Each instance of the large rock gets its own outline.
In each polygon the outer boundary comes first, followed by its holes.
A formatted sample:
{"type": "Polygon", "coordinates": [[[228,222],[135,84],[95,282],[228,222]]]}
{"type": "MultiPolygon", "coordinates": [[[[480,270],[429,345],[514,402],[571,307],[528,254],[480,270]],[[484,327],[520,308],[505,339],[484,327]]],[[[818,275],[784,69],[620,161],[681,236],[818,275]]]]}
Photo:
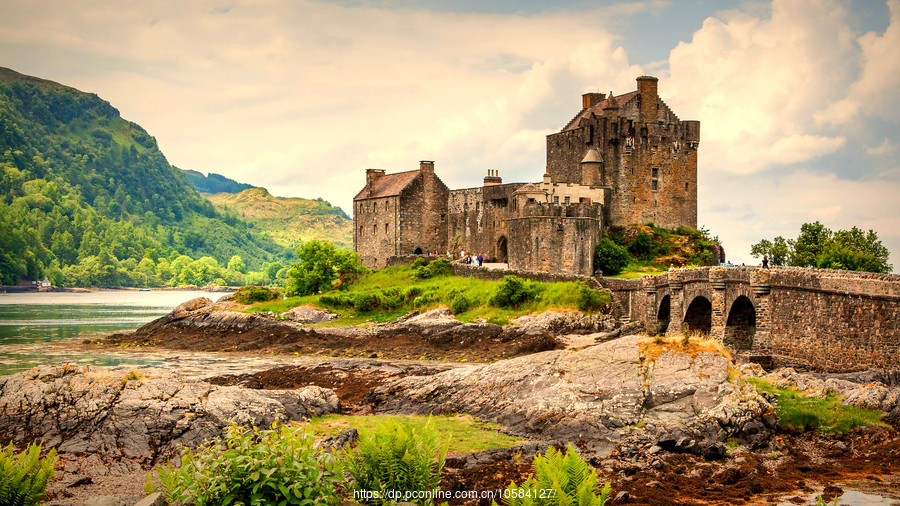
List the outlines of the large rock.
{"type": "Polygon", "coordinates": [[[578,441],[598,455],[608,454],[623,436],[636,430],[650,439],[661,438],[677,429],[692,435],[698,440],[697,451],[739,432],[743,425],[771,411],[771,407],[751,386],[729,380],[729,359],[717,353],[699,352],[693,355],[664,351],[652,360],[641,353],[642,337],[629,336],[579,350],[550,351],[484,365],[461,368],[430,376],[405,378],[375,389],[368,398],[376,411],[384,413],[468,413],[506,426],[511,433],[528,437],[578,441]]]}
{"type": "Polygon", "coordinates": [[[327,322],[332,321],[338,318],[337,314],[327,311],[315,308],[311,306],[301,305],[281,313],[281,315],[296,323],[307,324],[327,322]]]}
{"type": "Polygon", "coordinates": [[[228,421],[267,427],[277,419],[296,420],[338,411],[339,401],[333,391],[319,387],[309,387],[288,391],[270,391],[218,386],[199,381],[185,381],[166,371],[149,371],[145,379],[126,381],[123,373],[93,367],[41,366],[15,375],[0,377],[0,433],[17,443],[43,439],[46,446],[56,447],[60,453],[99,457],[103,461],[128,468],[152,465],[175,454],[178,445],[194,446],[207,438],[216,437],[228,421]]]}

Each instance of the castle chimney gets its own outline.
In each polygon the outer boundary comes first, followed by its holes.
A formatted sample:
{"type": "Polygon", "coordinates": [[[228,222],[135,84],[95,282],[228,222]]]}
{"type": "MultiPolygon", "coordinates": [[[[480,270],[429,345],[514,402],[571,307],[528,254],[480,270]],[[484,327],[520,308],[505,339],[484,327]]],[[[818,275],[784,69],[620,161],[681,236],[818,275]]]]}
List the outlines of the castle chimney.
{"type": "Polygon", "coordinates": [[[376,180],[381,177],[385,174],[385,170],[381,169],[370,169],[372,168],[366,170],[366,183],[367,187],[371,187],[376,180]]]}
{"type": "Polygon", "coordinates": [[[640,99],[640,121],[646,123],[656,123],[658,115],[658,79],[650,76],[642,76],[637,78],[637,82],[640,99]]]}
{"type": "Polygon", "coordinates": [[[424,160],[420,162],[420,172],[424,174],[429,173],[433,175],[434,173],[434,161],[428,161],[424,160]]]}
{"type": "Polygon", "coordinates": [[[583,109],[589,109],[605,99],[605,94],[601,93],[587,93],[582,95],[582,105],[583,109]]]}
{"type": "Polygon", "coordinates": [[[483,184],[485,186],[493,186],[502,184],[502,178],[498,175],[500,171],[488,169],[488,175],[484,177],[483,184]]]}

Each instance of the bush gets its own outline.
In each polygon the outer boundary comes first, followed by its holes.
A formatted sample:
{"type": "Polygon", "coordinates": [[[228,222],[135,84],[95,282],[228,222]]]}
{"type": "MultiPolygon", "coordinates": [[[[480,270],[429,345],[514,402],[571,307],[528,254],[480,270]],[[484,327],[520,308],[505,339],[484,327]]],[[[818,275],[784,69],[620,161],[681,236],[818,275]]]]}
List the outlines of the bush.
{"type": "Polygon", "coordinates": [[[354,297],[348,295],[337,293],[327,293],[320,296],[319,301],[322,304],[332,308],[354,307],[354,297]]]}
{"type": "Polygon", "coordinates": [[[437,302],[438,299],[434,293],[426,293],[414,298],[411,304],[416,307],[420,307],[425,306],[432,303],[437,302]]]}
{"type": "Polygon", "coordinates": [[[583,283],[579,283],[577,291],[577,306],[580,311],[595,311],[604,308],[610,301],[606,293],[591,289],[590,287],[583,283]]]}
{"type": "MultiPolygon", "coordinates": [[[[433,490],[439,487],[446,452],[446,448],[439,447],[437,435],[431,420],[418,431],[409,423],[399,423],[389,420],[378,426],[372,435],[361,435],[356,449],[345,450],[345,467],[353,479],[352,490],[378,492],[383,498],[388,491],[412,492],[433,490]]],[[[434,504],[432,499],[402,498],[398,500],[410,500],[418,504],[434,504]]],[[[368,499],[367,504],[394,504],[390,499],[368,499]]]]}
{"type": "Polygon", "coordinates": [[[533,475],[526,480],[520,488],[512,484],[504,492],[504,504],[508,506],[533,505],[537,506],[552,505],[603,506],[608,501],[611,489],[609,482],[601,487],[597,480],[597,473],[577,452],[570,443],[565,453],[550,447],[544,455],[536,457],[532,465],[533,475]]]}
{"type": "Polygon", "coordinates": [[[464,312],[468,310],[471,306],[471,302],[466,295],[461,293],[453,297],[450,304],[450,308],[451,312],[455,314],[459,314],[464,312]]]}
{"type": "Polygon", "coordinates": [[[353,299],[353,306],[356,311],[361,312],[367,312],[375,309],[378,305],[378,298],[376,294],[370,293],[358,293],[353,299]]]}
{"type": "Polygon", "coordinates": [[[444,258],[440,258],[429,263],[423,266],[417,266],[414,270],[413,277],[420,280],[449,275],[453,272],[449,260],[444,258]]]}
{"type": "Polygon", "coordinates": [[[280,294],[275,290],[266,287],[256,286],[247,286],[239,289],[235,292],[234,298],[238,303],[245,304],[251,304],[257,302],[264,302],[280,298],[280,294]]]}
{"type": "Polygon", "coordinates": [[[291,266],[287,273],[284,288],[285,296],[303,295],[311,295],[326,291],[332,288],[336,282],[340,286],[350,283],[363,274],[366,270],[362,265],[359,256],[355,253],[343,250],[339,250],[332,244],[326,241],[318,240],[312,240],[301,244],[296,250],[299,262],[291,266]]]}
{"type": "Polygon", "coordinates": [[[407,300],[415,298],[422,294],[422,288],[418,286],[413,285],[408,287],[403,291],[403,295],[407,300]]]}
{"type": "Polygon", "coordinates": [[[180,469],[170,464],[159,470],[160,480],[170,501],[185,501],[191,498],[197,506],[239,504],[285,504],[289,505],[310,504],[339,504],[338,485],[344,481],[339,464],[331,455],[314,448],[314,437],[302,431],[274,426],[269,430],[249,429],[231,424],[218,444],[211,444],[194,452],[189,450],[182,456],[180,469]]]}
{"type": "Polygon", "coordinates": [[[626,249],[618,245],[609,238],[602,238],[599,242],[595,250],[594,263],[595,269],[601,270],[604,275],[615,275],[621,273],[628,264],[630,259],[628,252],[626,249]]]}
{"type": "Polygon", "coordinates": [[[55,449],[51,449],[45,458],[40,458],[41,444],[32,444],[16,457],[12,443],[5,449],[0,449],[0,504],[11,506],[28,506],[40,504],[45,496],[47,486],[54,476],[54,469],[57,459],[55,449]]]}
{"type": "Polygon", "coordinates": [[[497,307],[515,307],[524,302],[533,300],[540,290],[537,284],[533,282],[523,280],[515,276],[509,275],[504,277],[504,281],[492,297],[490,303],[497,307]]]}
{"type": "Polygon", "coordinates": [[[654,250],[654,245],[652,237],[646,233],[642,232],[637,235],[632,243],[628,247],[628,252],[632,255],[638,258],[644,259],[654,250]]]}
{"type": "Polygon", "coordinates": [[[430,263],[427,259],[423,258],[416,258],[411,265],[413,268],[417,268],[426,266],[430,263]]]}
{"type": "Polygon", "coordinates": [[[400,308],[404,305],[405,299],[398,288],[394,287],[390,287],[378,292],[376,295],[378,305],[383,309],[388,310],[400,308]]]}

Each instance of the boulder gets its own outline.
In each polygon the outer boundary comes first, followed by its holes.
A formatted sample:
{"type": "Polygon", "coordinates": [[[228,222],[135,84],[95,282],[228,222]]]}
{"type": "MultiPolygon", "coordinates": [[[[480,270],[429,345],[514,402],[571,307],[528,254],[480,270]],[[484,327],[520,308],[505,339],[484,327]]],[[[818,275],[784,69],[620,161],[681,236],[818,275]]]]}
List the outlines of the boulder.
{"type": "Polygon", "coordinates": [[[154,465],[174,455],[179,445],[192,446],[219,435],[222,428],[231,421],[267,427],[277,419],[296,420],[339,411],[339,402],[333,391],[313,386],[293,390],[271,391],[212,385],[201,381],[186,381],[168,371],[146,370],[142,379],[126,381],[124,373],[95,367],[41,366],[14,375],[0,377],[0,433],[10,435],[13,442],[22,443],[43,439],[46,446],[58,448],[58,453],[98,457],[102,462],[113,462],[119,471],[154,465]]]}
{"type": "Polygon", "coordinates": [[[642,354],[641,347],[646,337],[628,336],[578,350],[549,351],[483,365],[460,368],[430,376],[403,378],[375,389],[367,399],[378,413],[466,413],[506,426],[510,433],[527,437],[577,441],[596,455],[607,455],[625,435],[641,434],[645,441],[661,437],[678,428],[696,440],[696,454],[739,431],[742,425],[770,411],[772,407],[749,385],[728,381],[729,359],[717,353],[701,352],[694,354],[663,352],[652,360],[642,354]]]}
{"type": "Polygon", "coordinates": [[[327,322],[337,319],[338,315],[331,312],[304,305],[295,307],[280,314],[295,323],[306,324],[327,322]]]}

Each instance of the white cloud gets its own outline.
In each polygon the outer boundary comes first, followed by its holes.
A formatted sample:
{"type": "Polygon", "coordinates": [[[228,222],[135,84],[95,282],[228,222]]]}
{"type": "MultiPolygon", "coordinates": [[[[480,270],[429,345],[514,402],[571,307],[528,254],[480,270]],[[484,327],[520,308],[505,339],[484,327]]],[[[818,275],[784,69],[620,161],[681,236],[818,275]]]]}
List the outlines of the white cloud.
{"type": "Polygon", "coordinates": [[[668,101],[678,113],[702,120],[701,170],[722,170],[734,173],[754,173],[782,165],[805,162],[834,152],[846,143],[845,137],[817,129],[810,119],[836,96],[843,96],[854,77],[860,52],[854,32],[849,28],[849,12],[843,2],[835,0],[774,0],[768,18],[730,10],[723,19],[707,18],[689,43],[682,43],[670,52],[670,76],[660,84],[661,92],[670,94],[668,101]]]}
{"type": "Polygon", "coordinates": [[[888,139],[884,138],[882,142],[878,145],[873,147],[865,146],[865,151],[870,155],[883,155],[891,152],[895,150],[896,146],[888,139]]]}

